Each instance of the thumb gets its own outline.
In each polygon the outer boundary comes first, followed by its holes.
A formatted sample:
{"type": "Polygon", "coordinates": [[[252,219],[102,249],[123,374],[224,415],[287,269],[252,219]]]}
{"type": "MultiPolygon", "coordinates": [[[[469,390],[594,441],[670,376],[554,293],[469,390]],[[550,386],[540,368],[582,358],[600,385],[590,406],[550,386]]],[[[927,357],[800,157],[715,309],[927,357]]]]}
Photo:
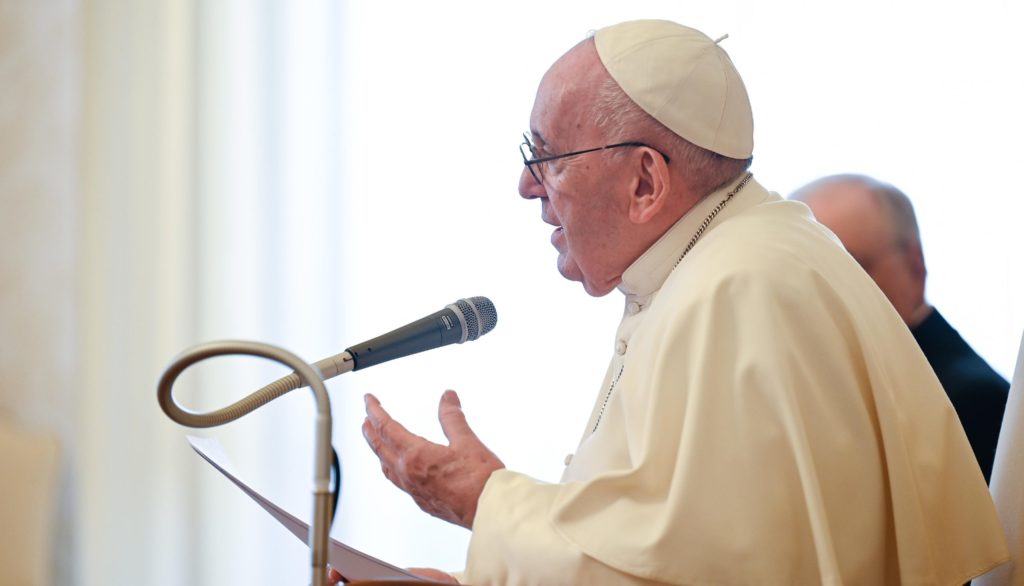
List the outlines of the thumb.
{"type": "Polygon", "coordinates": [[[475,434],[470,428],[467,422],[458,397],[455,391],[448,390],[443,393],[439,403],[438,416],[443,432],[451,445],[469,441],[479,442],[475,434]]]}

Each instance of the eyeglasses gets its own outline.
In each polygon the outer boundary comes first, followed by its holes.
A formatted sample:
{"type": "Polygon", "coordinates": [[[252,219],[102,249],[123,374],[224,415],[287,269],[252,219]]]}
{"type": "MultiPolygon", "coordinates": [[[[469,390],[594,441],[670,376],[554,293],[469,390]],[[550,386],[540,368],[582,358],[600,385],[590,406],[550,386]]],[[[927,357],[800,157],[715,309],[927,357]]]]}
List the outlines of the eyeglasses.
{"type": "Polygon", "coordinates": [[[525,165],[538,184],[543,184],[543,170],[539,164],[555,160],[603,150],[624,147],[644,147],[653,149],[663,157],[666,163],[670,162],[669,156],[645,143],[635,141],[618,143],[563,154],[539,157],[533,144],[527,133],[523,134],[524,141],[520,146],[520,151],[525,165]]]}

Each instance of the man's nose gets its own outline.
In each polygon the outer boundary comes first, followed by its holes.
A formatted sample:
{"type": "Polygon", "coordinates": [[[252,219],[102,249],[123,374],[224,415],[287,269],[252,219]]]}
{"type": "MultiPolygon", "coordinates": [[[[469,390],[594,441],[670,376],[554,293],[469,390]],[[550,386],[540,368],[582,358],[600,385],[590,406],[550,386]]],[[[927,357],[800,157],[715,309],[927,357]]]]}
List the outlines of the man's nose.
{"type": "Polygon", "coordinates": [[[525,199],[532,199],[545,196],[543,185],[536,180],[530,171],[529,166],[524,165],[519,179],[518,188],[519,194],[525,199]]]}

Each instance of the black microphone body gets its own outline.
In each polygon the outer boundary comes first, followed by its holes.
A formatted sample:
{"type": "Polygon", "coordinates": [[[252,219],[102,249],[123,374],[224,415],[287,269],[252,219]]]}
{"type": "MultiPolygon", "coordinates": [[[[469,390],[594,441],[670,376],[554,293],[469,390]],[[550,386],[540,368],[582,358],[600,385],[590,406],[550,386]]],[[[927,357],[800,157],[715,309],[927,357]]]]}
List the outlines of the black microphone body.
{"type": "Polygon", "coordinates": [[[454,312],[446,308],[428,316],[372,339],[350,347],[345,350],[352,356],[355,365],[353,370],[357,370],[391,360],[460,341],[462,334],[462,328],[458,326],[454,312]]]}
{"type": "Polygon", "coordinates": [[[351,370],[357,370],[413,354],[451,344],[474,340],[490,331],[496,325],[497,315],[493,304],[485,297],[473,297],[466,299],[461,299],[439,311],[380,336],[345,349],[354,364],[351,370]]]}

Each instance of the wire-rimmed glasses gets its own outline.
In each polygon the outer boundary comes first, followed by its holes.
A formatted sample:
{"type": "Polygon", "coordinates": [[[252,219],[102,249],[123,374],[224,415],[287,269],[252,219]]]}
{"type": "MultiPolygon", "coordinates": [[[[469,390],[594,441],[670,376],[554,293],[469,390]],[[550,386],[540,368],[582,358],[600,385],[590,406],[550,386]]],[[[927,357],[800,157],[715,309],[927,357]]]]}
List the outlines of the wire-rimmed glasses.
{"type": "Polygon", "coordinates": [[[524,164],[538,184],[543,184],[543,167],[539,164],[555,160],[603,150],[624,147],[642,147],[651,148],[660,154],[664,159],[666,163],[670,163],[670,158],[659,150],[644,143],[635,141],[623,142],[556,155],[544,156],[537,156],[537,152],[528,134],[524,132],[523,137],[524,141],[520,146],[520,150],[524,164]]]}

